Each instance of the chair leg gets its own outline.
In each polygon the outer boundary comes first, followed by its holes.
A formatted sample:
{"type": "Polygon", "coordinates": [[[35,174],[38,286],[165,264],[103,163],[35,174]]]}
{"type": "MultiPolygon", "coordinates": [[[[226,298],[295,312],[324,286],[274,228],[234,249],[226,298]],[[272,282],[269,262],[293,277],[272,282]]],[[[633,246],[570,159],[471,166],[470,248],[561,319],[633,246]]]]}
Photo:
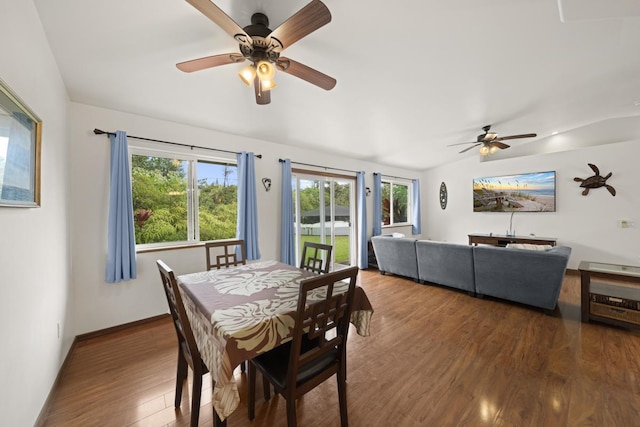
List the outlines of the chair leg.
{"type": "Polygon", "coordinates": [[[343,382],[347,382],[347,360],[346,347],[347,346],[343,347],[342,357],[340,366],[342,373],[343,382]]]}
{"type": "Polygon", "coordinates": [[[187,377],[188,373],[188,365],[180,349],[179,348],[178,355],[177,368],[176,379],[175,400],[174,402],[175,408],[179,408],[181,403],[183,384],[187,377]]]}
{"type": "Polygon", "coordinates": [[[192,395],[191,415],[190,422],[190,427],[197,427],[198,425],[200,405],[201,400],[202,380],[202,374],[194,372],[192,395]]]}
{"type": "Polygon", "coordinates": [[[264,375],[262,375],[263,381],[263,392],[264,400],[269,402],[271,395],[270,383],[269,382],[264,375]]]}
{"type": "Polygon", "coordinates": [[[256,369],[249,360],[247,368],[248,372],[248,416],[249,420],[253,420],[255,416],[255,391],[256,373],[256,369]]]}
{"type": "Polygon", "coordinates": [[[213,423],[214,427],[227,427],[227,419],[226,419],[223,421],[221,421],[219,416],[215,410],[216,409],[213,410],[214,414],[214,421],[213,423]]]}
{"type": "Polygon", "coordinates": [[[287,396],[286,400],[287,412],[287,426],[290,427],[297,427],[296,407],[295,409],[296,402],[295,398],[292,396],[287,396]]]}
{"type": "Polygon", "coordinates": [[[346,382],[344,377],[342,371],[337,372],[337,381],[339,400],[340,413],[341,423],[341,427],[348,427],[347,405],[346,386],[346,382]]]}

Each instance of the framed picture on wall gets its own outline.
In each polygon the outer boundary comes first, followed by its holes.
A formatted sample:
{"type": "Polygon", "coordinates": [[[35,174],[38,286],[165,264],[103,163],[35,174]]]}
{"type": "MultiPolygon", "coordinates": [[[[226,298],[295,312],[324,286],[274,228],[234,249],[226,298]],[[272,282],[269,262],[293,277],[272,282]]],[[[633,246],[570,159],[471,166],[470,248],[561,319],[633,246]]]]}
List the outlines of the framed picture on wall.
{"type": "Polygon", "coordinates": [[[556,212],[556,175],[555,171],[540,172],[477,178],[473,178],[473,212],[556,212]]]}
{"type": "Polygon", "coordinates": [[[0,79],[0,207],[40,207],[40,165],[42,122],[38,116],[0,79]]]}

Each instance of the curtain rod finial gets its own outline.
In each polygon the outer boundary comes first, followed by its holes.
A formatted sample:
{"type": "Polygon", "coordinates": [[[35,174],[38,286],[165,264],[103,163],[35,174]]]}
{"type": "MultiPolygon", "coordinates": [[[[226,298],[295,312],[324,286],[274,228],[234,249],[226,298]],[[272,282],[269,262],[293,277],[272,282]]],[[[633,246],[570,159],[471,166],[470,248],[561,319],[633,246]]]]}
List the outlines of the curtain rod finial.
{"type": "Polygon", "coordinates": [[[105,134],[106,132],[99,129],[95,128],[93,131],[94,134],[98,135],[105,134]]]}

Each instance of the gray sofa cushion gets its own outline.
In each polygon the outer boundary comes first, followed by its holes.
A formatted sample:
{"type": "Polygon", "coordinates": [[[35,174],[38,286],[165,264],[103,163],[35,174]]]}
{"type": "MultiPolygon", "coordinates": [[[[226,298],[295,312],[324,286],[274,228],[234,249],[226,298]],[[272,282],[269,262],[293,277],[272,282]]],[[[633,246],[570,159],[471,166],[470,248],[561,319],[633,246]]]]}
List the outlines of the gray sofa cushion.
{"type": "Polygon", "coordinates": [[[489,246],[473,246],[474,258],[476,293],[483,294],[551,310],[555,308],[559,295],[570,254],[571,248],[563,246],[557,246],[544,252],[489,246]]]}
{"type": "Polygon", "coordinates": [[[418,273],[415,244],[417,239],[405,238],[396,238],[384,236],[374,236],[371,240],[376,256],[379,271],[383,273],[391,273],[408,277],[418,280],[418,273]]]}
{"type": "Polygon", "coordinates": [[[420,240],[416,242],[416,249],[418,265],[418,277],[420,281],[424,281],[461,289],[473,293],[475,293],[473,253],[472,246],[459,244],[420,240]]]}

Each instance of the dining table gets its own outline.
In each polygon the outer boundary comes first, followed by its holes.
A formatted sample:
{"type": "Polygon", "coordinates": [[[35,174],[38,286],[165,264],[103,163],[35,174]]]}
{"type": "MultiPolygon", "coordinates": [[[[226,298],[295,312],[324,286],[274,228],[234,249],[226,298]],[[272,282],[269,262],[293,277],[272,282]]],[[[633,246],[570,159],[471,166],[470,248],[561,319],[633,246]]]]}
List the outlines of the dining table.
{"type": "MultiPolygon", "coordinates": [[[[226,425],[226,420],[240,404],[240,398],[233,371],[238,365],[291,340],[301,281],[317,275],[315,273],[273,260],[253,262],[233,267],[179,275],[177,279],[182,298],[201,357],[209,369],[213,384],[212,397],[215,425],[226,425]]],[[[369,336],[370,322],[374,311],[365,291],[356,285],[350,321],[360,336],[369,336]]],[[[349,283],[336,284],[335,290],[339,293],[342,286],[345,292],[349,283]]]]}

